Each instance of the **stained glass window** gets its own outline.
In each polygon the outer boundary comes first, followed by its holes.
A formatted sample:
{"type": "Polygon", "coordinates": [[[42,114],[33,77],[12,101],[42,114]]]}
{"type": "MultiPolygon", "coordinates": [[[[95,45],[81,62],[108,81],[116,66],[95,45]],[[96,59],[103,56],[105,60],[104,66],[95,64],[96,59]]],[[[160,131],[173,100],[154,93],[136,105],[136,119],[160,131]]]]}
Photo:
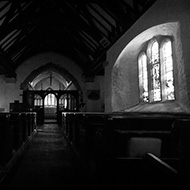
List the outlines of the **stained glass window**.
{"type": "Polygon", "coordinates": [[[159,45],[157,41],[155,39],[149,48],[151,48],[148,50],[149,54],[149,60],[151,71],[150,69],[152,83],[151,84],[151,101],[160,101],[161,99],[161,90],[160,73],[160,67],[159,50],[159,45]]]}
{"type": "Polygon", "coordinates": [[[138,59],[139,76],[139,83],[140,91],[141,99],[143,102],[147,102],[149,101],[148,92],[148,79],[147,64],[147,57],[145,53],[141,53],[138,59]]]}
{"type": "Polygon", "coordinates": [[[172,43],[170,39],[165,37],[163,41],[154,39],[150,41],[147,47],[148,47],[146,53],[145,52],[141,52],[138,58],[139,81],[140,95],[140,97],[141,101],[146,102],[152,102],[170,100],[174,100],[175,98],[174,89],[175,91],[174,84],[173,64],[172,49],[172,43]]]}
{"type": "Polygon", "coordinates": [[[171,40],[168,39],[164,41],[162,48],[162,56],[163,74],[163,96],[165,100],[173,100],[175,99],[174,94],[174,85],[173,68],[172,50],[172,45],[171,40]]]}

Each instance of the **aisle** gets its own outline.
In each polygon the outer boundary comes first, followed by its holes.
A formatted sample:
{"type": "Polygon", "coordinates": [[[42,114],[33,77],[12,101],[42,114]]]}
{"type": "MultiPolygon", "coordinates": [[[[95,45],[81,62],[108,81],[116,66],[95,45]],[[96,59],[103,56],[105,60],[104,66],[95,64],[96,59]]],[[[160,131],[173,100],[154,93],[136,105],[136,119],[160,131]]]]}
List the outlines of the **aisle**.
{"type": "Polygon", "coordinates": [[[14,175],[10,183],[7,187],[7,189],[37,189],[35,188],[42,189],[73,189],[77,188],[90,190],[95,188],[92,177],[86,168],[81,163],[75,153],[71,150],[63,136],[60,132],[56,124],[44,124],[38,131],[31,142],[29,149],[25,155],[14,175]]]}

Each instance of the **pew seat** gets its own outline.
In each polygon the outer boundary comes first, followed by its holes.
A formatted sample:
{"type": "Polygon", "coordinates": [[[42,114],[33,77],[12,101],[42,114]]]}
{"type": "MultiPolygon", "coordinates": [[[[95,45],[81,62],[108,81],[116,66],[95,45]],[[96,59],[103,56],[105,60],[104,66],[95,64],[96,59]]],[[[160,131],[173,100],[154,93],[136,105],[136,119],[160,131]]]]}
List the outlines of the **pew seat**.
{"type": "MultiPolygon", "coordinates": [[[[86,162],[92,162],[94,167],[95,172],[107,189],[107,185],[116,189],[125,189],[129,188],[129,184],[134,189],[163,189],[167,188],[172,189],[176,189],[178,182],[176,179],[176,174],[169,175],[162,168],[167,171],[169,167],[172,171],[178,171],[181,162],[182,154],[189,158],[189,147],[184,145],[189,143],[189,133],[181,135],[176,128],[176,121],[178,124],[180,130],[182,125],[186,125],[189,131],[189,114],[151,113],[79,113],[63,114],[63,129],[67,128],[66,134],[73,143],[74,147],[80,154],[82,151],[86,162]],[[180,147],[182,143],[186,149],[181,153],[180,147]],[[146,159],[145,156],[148,153],[155,156],[148,156],[152,159],[146,159]],[[181,136],[185,136],[185,140],[181,140],[181,136]],[[188,122],[184,123],[185,118],[188,122]]],[[[182,165],[184,176],[188,176],[190,169],[187,173],[183,163],[182,165]]]]}
{"type": "Polygon", "coordinates": [[[98,167],[97,175],[101,180],[103,187],[108,188],[115,189],[115,190],[119,189],[121,190],[130,188],[133,189],[144,189],[149,190],[156,189],[173,189],[177,190],[179,186],[178,176],[178,172],[175,168],[174,162],[177,166],[179,159],[173,158],[165,160],[158,157],[151,153],[147,153],[144,157],[140,158],[141,157],[118,157],[108,161],[98,167]],[[173,166],[169,165],[170,162],[173,162],[173,166]]]}

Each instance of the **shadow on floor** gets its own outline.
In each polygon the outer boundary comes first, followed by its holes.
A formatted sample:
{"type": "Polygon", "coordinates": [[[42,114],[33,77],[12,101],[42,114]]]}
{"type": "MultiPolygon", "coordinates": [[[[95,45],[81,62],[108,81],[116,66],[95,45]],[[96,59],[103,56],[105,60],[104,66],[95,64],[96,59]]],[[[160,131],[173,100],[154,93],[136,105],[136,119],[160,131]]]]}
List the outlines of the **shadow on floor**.
{"type": "Polygon", "coordinates": [[[28,150],[25,154],[12,175],[3,189],[37,189],[35,188],[42,189],[72,189],[79,188],[84,190],[85,189],[91,190],[92,189],[101,189],[97,188],[97,184],[93,174],[79,158],[69,145],[63,135],[60,131],[58,125],[54,124],[44,124],[38,128],[38,132],[34,136],[31,142],[28,150]]]}

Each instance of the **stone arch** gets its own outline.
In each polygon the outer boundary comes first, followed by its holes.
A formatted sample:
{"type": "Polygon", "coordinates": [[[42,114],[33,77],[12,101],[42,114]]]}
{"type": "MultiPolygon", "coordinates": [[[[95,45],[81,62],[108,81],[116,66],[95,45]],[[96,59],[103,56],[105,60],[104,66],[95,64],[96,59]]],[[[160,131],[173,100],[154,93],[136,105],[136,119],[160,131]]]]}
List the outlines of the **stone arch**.
{"type": "Polygon", "coordinates": [[[51,62],[48,63],[40,67],[35,70],[32,71],[29,75],[23,82],[22,84],[21,82],[20,89],[25,90],[27,89],[28,83],[33,81],[33,79],[41,73],[45,71],[50,71],[50,70],[55,72],[59,74],[65,78],[65,79],[70,81],[71,80],[77,89],[77,90],[81,90],[81,88],[76,78],[66,69],[58,65],[51,62]]]}

